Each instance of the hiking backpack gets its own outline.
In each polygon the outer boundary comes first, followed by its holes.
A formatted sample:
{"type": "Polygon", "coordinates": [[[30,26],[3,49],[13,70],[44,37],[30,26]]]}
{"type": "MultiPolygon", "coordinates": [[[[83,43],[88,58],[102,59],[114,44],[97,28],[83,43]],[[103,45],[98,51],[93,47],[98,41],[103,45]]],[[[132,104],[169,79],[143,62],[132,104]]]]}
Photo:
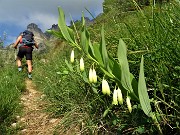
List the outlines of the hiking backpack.
{"type": "Polygon", "coordinates": [[[22,43],[25,45],[30,46],[34,45],[34,35],[31,31],[25,30],[22,34],[22,43]]]}

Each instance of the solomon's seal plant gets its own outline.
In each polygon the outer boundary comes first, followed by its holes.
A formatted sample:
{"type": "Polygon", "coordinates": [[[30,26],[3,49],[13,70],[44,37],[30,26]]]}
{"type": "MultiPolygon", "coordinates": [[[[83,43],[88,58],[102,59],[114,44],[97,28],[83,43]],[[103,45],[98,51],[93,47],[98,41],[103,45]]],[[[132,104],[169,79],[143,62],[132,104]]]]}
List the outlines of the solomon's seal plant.
{"type": "MultiPolygon", "coordinates": [[[[129,66],[127,58],[127,50],[126,45],[122,39],[119,39],[119,43],[117,47],[117,54],[116,58],[113,58],[108,52],[106,48],[105,36],[104,31],[104,26],[102,26],[101,33],[101,39],[100,43],[94,42],[96,43],[92,43],[90,39],[90,35],[86,27],[84,18],[82,15],[82,27],[78,41],[76,35],[73,30],[66,25],[65,17],[63,11],[60,7],[58,8],[59,12],[59,18],[58,25],[60,30],[59,34],[59,38],[61,35],[61,38],[65,39],[73,48],[77,48],[85,56],[91,61],[96,64],[100,70],[99,72],[101,72],[106,78],[107,79],[109,79],[116,84],[117,84],[118,90],[115,90],[113,96],[113,104],[117,104],[117,100],[120,104],[123,104],[122,94],[127,97],[126,100],[129,112],[132,112],[132,108],[130,100],[133,100],[135,104],[136,103],[141,105],[141,108],[148,117],[152,117],[152,111],[145,81],[144,72],[144,65],[143,67],[144,62],[143,55],[141,59],[139,78],[137,81],[132,73],[130,73],[129,66]]],[[[103,77],[102,82],[102,93],[105,94],[110,95],[110,88],[108,83],[103,77]]],[[[90,68],[89,71],[89,82],[91,83],[96,82],[94,68],[90,68]]],[[[71,62],[74,62],[74,53],[72,50],[71,57],[71,62]]],[[[94,89],[98,89],[99,88],[93,87],[94,89]]],[[[56,34],[54,35],[57,35],[57,31],[56,34]]],[[[81,69],[83,69],[82,66],[81,69]]]]}

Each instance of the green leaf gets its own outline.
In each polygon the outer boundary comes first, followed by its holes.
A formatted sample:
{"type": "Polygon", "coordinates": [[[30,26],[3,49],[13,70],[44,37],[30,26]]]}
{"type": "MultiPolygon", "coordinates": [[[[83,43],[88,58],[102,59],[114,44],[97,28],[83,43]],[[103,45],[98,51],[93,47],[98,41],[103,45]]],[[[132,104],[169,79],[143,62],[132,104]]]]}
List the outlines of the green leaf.
{"type": "Polygon", "coordinates": [[[55,73],[60,74],[67,75],[69,72],[66,70],[62,71],[64,72],[57,72],[55,73]]]}
{"type": "Polygon", "coordinates": [[[135,130],[140,134],[143,134],[145,131],[144,127],[140,126],[135,130]]]}
{"type": "Polygon", "coordinates": [[[127,58],[127,51],[126,46],[122,39],[119,40],[118,50],[117,54],[118,58],[121,68],[121,82],[123,86],[129,93],[133,92],[133,91],[131,83],[129,68],[129,66],[127,58]]]}
{"type": "MultiPolygon", "coordinates": [[[[130,78],[132,87],[134,92],[137,97],[138,97],[138,83],[134,76],[132,76],[134,75],[130,73],[130,78]]],[[[137,98],[136,97],[136,99],[137,99],[137,98]]],[[[139,99],[138,100],[139,102],[139,99]]]]}
{"type": "Polygon", "coordinates": [[[74,32],[71,28],[67,27],[67,29],[72,41],[69,41],[74,44],[75,43],[76,45],[77,42],[76,41],[74,32]]]}
{"type": "Polygon", "coordinates": [[[63,11],[62,8],[59,7],[58,9],[59,13],[58,25],[63,36],[66,40],[72,43],[75,43],[74,38],[73,30],[72,30],[66,26],[65,16],[63,11]]]}
{"type": "Polygon", "coordinates": [[[70,72],[66,70],[65,71],[64,69],[63,74],[68,74],[70,72]]]}
{"type": "Polygon", "coordinates": [[[61,32],[60,31],[52,30],[46,30],[46,32],[53,35],[58,38],[63,39],[64,39],[64,38],[61,32]]]}
{"type": "Polygon", "coordinates": [[[95,59],[95,55],[93,46],[90,40],[89,41],[89,48],[88,52],[91,57],[95,59]]]}
{"type": "Polygon", "coordinates": [[[85,21],[84,16],[84,12],[82,12],[82,19],[81,17],[82,27],[86,26],[85,25],[85,21]]]}
{"type": "Polygon", "coordinates": [[[100,45],[102,57],[103,62],[104,66],[106,69],[107,70],[109,70],[109,67],[108,58],[109,60],[108,55],[105,42],[104,31],[104,26],[102,26],[101,33],[101,41],[100,45]]]}
{"type": "Polygon", "coordinates": [[[117,61],[111,56],[109,56],[109,67],[111,71],[114,76],[115,77],[117,78],[115,79],[120,81],[121,75],[121,68],[117,61]]]}
{"type": "Polygon", "coordinates": [[[85,25],[82,29],[81,34],[81,45],[84,52],[88,55],[89,42],[90,38],[88,31],[86,31],[85,25]]]}
{"type": "Polygon", "coordinates": [[[103,61],[101,52],[100,47],[101,46],[97,43],[94,43],[93,46],[93,48],[96,60],[98,61],[99,65],[103,66],[103,61]]]}
{"type": "Polygon", "coordinates": [[[150,100],[148,94],[146,85],[145,80],[144,73],[144,69],[143,65],[144,61],[143,55],[141,59],[140,70],[139,77],[138,86],[138,90],[139,98],[142,109],[147,116],[150,116],[150,114],[152,111],[150,104],[150,100]]]}
{"type": "Polygon", "coordinates": [[[107,113],[108,114],[110,110],[110,108],[108,108],[104,111],[103,116],[104,117],[106,117],[107,113]]]}
{"type": "Polygon", "coordinates": [[[101,66],[100,67],[100,68],[104,73],[106,75],[110,77],[110,78],[114,78],[114,76],[101,66]]]}

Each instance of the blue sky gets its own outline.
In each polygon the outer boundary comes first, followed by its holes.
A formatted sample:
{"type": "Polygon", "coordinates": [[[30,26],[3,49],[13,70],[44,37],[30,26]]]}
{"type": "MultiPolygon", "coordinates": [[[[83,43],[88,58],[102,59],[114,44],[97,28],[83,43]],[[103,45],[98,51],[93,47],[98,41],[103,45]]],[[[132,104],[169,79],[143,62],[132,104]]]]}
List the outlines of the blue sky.
{"type": "Polygon", "coordinates": [[[70,15],[72,16],[73,20],[78,20],[81,18],[82,12],[83,11],[85,15],[86,16],[90,18],[91,18],[91,15],[85,10],[85,6],[95,17],[98,15],[103,12],[102,4],[104,0],[0,0],[0,36],[3,37],[3,35],[4,31],[7,35],[7,39],[5,41],[5,45],[8,45],[15,42],[16,37],[18,36],[20,32],[24,31],[27,27],[28,24],[33,23],[37,24],[40,29],[44,32],[52,26],[53,24],[57,24],[58,16],[58,7],[62,7],[65,13],[66,17],[67,25],[70,21],[70,15]]]}

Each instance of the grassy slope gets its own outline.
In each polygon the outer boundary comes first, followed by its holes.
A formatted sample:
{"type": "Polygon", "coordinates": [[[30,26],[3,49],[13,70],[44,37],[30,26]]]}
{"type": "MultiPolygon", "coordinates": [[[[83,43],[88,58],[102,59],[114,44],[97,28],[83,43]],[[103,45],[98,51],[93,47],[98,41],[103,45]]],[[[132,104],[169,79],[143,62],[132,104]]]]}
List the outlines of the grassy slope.
{"type": "MultiPolygon", "coordinates": [[[[105,28],[107,41],[107,45],[111,48],[112,55],[116,57],[115,51],[119,38],[123,38],[128,46],[128,55],[130,67],[131,72],[137,76],[138,76],[139,66],[139,61],[142,54],[144,55],[145,61],[145,73],[147,84],[147,86],[152,89],[149,92],[150,97],[158,101],[161,100],[159,106],[154,106],[152,105],[161,117],[159,117],[162,123],[166,123],[168,120],[170,125],[173,125],[175,129],[174,132],[177,132],[176,128],[178,129],[176,124],[179,118],[175,119],[167,115],[172,115],[178,118],[180,108],[177,106],[180,104],[179,99],[175,96],[179,94],[180,87],[179,74],[180,72],[178,63],[180,62],[180,54],[179,37],[180,33],[179,24],[180,9],[178,4],[173,2],[170,4],[165,4],[160,7],[155,7],[153,11],[151,7],[146,7],[138,12],[134,11],[123,13],[118,13],[116,9],[114,9],[108,13],[97,19],[97,25],[92,26],[92,30],[96,33],[95,29],[104,22],[105,28]],[[168,119],[166,122],[165,118],[168,119]],[[114,47],[114,52],[112,49],[114,47]]],[[[169,125],[162,126],[164,132],[170,132],[171,130],[169,125]]],[[[98,34],[93,34],[94,37],[98,34]]]]}
{"type": "Polygon", "coordinates": [[[17,75],[17,70],[16,66],[11,64],[7,64],[3,65],[0,69],[0,76],[1,74],[0,81],[0,134],[3,135],[10,134],[14,134],[16,130],[12,130],[10,127],[11,124],[16,121],[16,117],[21,111],[20,98],[21,92],[25,90],[25,84],[21,82],[24,82],[23,76],[25,75],[18,73],[17,75]]]}
{"type": "MultiPolygon", "coordinates": [[[[164,7],[164,11],[160,13],[158,8],[153,11],[156,11],[154,20],[152,20],[151,8],[146,7],[143,11],[148,18],[143,18],[140,14],[135,11],[120,13],[115,9],[97,18],[94,24],[88,27],[91,34],[91,40],[94,42],[100,42],[100,30],[103,23],[105,27],[105,34],[108,50],[111,51],[112,56],[116,57],[116,51],[119,38],[123,38],[128,46],[128,53],[130,68],[131,71],[138,76],[140,58],[142,54],[145,56],[145,72],[148,87],[152,88],[154,91],[149,91],[150,97],[158,101],[160,97],[161,105],[156,107],[152,101],[152,105],[157,113],[161,122],[162,128],[164,133],[169,132],[177,132],[178,130],[177,121],[179,120],[178,113],[174,109],[179,110],[180,101],[176,96],[178,93],[180,85],[176,83],[179,79],[178,74],[179,72],[177,63],[179,63],[179,54],[178,39],[179,33],[178,26],[177,9],[171,6],[164,7]],[[173,25],[167,18],[168,14],[173,20],[173,25]],[[164,33],[168,34],[167,38],[165,38],[164,33]],[[168,124],[174,127],[173,131],[168,124]],[[169,74],[169,72],[173,73],[175,74],[169,74]]],[[[140,111],[137,108],[131,116],[125,112],[119,110],[124,110],[125,106],[118,107],[113,108],[114,112],[109,113],[106,118],[102,118],[102,115],[106,107],[110,105],[109,98],[102,99],[102,95],[93,94],[92,90],[88,86],[88,84],[84,83],[78,72],[76,72],[70,68],[65,64],[65,57],[69,62],[69,58],[71,49],[66,46],[61,52],[62,47],[57,45],[50,53],[43,56],[38,56],[38,60],[35,60],[34,67],[35,65],[34,78],[37,86],[47,94],[52,104],[49,109],[55,114],[62,117],[63,128],[65,126],[64,130],[75,127],[82,131],[82,133],[101,133],[101,134],[109,132],[109,134],[118,132],[125,133],[138,133],[142,132],[147,133],[158,133],[149,119],[140,111]]],[[[74,64],[73,69],[78,69],[74,64]]]]}

